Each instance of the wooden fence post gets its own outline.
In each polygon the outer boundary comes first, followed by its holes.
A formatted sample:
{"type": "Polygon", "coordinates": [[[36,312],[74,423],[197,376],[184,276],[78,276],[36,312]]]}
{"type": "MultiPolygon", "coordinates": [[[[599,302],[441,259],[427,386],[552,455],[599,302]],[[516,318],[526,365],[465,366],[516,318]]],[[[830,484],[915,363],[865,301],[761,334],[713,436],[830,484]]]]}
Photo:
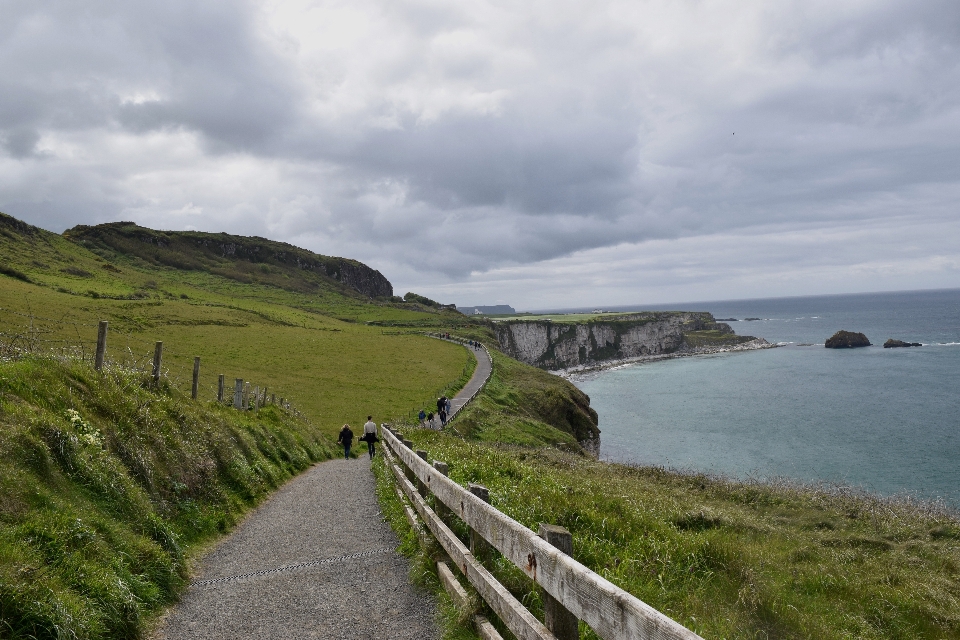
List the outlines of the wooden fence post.
{"type": "MultiPolygon", "coordinates": [[[[492,549],[487,541],[477,532],[471,528],[470,531],[470,550],[474,557],[481,561],[489,560],[492,549]]],[[[468,483],[468,490],[474,495],[478,497],[485,502],[489,503],[489,490],[484,486],[474,483],[468,483]]]]}
{"type": "Polygon", "coordinates": [[[162,359],[163,341],[157,341],[155,345],[155,350],[153,362],[153,369],[152,373],[154,382],[158,383],[160,378],[162,359]]]}
{"type": "Polygon", "coordinates": [[[222,403],[224,399],[225,383],[225,374],[219,374],[218,383],[218,388],[217,399],[218,403],[222,403]]]}
{"type": "Polygon", "coordinates": [[[98,332],[95,360],[95,370],[101,371],[104,363],[108,328],[108,321],[99,321],[98,332]]]}
{"type": "Polygon", "coordinates": [[[271,394],[271,404],[276,404],[276,398],[275,394],[271,394]]]}
{"type": "Polygon", "coordinates": [[[262,397],[261,406],[266,406],[268,398],[267,392],[267,388],[265,385],[262,391],[262,397]]]}
{"type": "Polygon", "coordinates": [[[260,389],[258,384],[254,390],[253,398],[254,410],[255,412],[259,411],[260,389]]]}
{"type": "Polygon", "coordinates": [[[234,397],[233,404],[234,408],[239,410],[242,406],[242,402],[243,380],[238,378],[235,381],[234,397]]]}
{"type": "MultiPolygon", "coordinates": [[[[446,520],[450,514],[450,510],[438,498],[435,503],[435,507],[434,509],[437,514],[442,520],[446,520]]],[[[436,471],[444,476],[448,476],[448,464],[434,459],[433,466],[436,471]]]]}
{"type": "Polygon", "coordinates": [[[242,393],[242,409],[245,411],[249,409],[249,399],[251,383],[246,382],[243,388],[242,393]]]}
{"type": "MultiPolygon", "coordinates": [[[[545,591],[541,590],[544,608],[545,626],[556,636],[557,640],[579,640],[578,622],[577,617],[564,608],[561,603],[545,591]]],[[[569,556],[573,556],[572,535],[565,527],[540,523],[539,536],[547,542],[569,556]]]]}
{"type": "MultiPolygon", "coordinates": [[[[422,497],[426,498],[428,494],[428,489],[425,483],[418,478],[417,477],[416,483],[417,489],[422,497]]],[[[427,462],[427,452],[423,450],[417,450],[416,453],[423,461],[427,462]]]]}
{"type": "Polygon", "coordinates": [[[198,396],[199,384],[200,362],[200,357],[196,356],[194,360],[193,374],[192,389],[192,399],[196,400],[198,396]]]}

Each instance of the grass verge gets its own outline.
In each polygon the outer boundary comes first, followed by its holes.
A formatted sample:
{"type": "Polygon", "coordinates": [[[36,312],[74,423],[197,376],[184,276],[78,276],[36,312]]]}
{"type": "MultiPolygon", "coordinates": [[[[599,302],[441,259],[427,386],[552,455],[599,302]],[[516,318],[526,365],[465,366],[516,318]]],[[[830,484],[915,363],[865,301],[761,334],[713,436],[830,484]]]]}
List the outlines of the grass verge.
{"type": "MultiPolygon", "coordinates": [[[[586,566],[707,638],[823,638],[960,638],[960,522],[956,513],[935,505],[882,498],[843,488],[797,486],[790,483],[744,483],[704,476],[603,463],[561,451],[469,442],[442,433],[406,428],[403,433],[433,458],[448,462],[451,477],[460,483],[477,482],[489,487],[492,505],[534,530],[543,522],[564,526],[573,533],[575,557],[586,566]]],[[[541,600],[525,575],[502,558],[487,565],[505,585],[538,616],[541,600]]],[[[581,638],[597,637],[582,626],[581,638]]]]}
{"type": "Polygon", "coordinates": [[[230,529],[245,512],[296,473],[332,454],[332,446],[314,425],[275,406],[243,413],[210,403],[192,401],[164,382],[158,386],[142,373],[115,367],[98,374],[83,364],[47,358],[0,362],[0,636],[30,638],[139,638],[148,619],[177,597],[187,583],[186,558],[192,549],[230,529]]]}

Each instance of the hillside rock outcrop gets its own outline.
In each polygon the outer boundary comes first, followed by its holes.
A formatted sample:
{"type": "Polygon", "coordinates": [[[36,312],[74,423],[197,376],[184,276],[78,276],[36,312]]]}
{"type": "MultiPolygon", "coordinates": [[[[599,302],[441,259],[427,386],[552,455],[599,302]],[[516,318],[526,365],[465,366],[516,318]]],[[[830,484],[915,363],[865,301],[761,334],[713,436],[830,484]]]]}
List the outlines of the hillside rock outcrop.
{"type": "Polygon", "coordinates": [[[734,344],[754,339],[746,336],[736,336],[728,324],[716,322],[711,314],[702,312],[645,312],[599,318],[581,323],[566,323],[541,320],[522,320],[495,322],[494,326],[501,350],[515,359],[545,369],[556,370],[613,360],[671,353],[683,350],[686,346],[685,335],[709,336],[714,342],[734,344]]]}
{"type": "Polygon", "coordinates": [[[132,222],[118,222],[93,226],[79,225],[65,232],[64,236],[75,242],[91,246],[103,246],[122,254],[133,255],[164,265],[187,270],[204,270],[239,279],[246,278],[251,268],[260,267],[262,275],[274,267],[292,273],[299,271],[311,272],[335,281],[348,288],[369,297],[389,297],[393,295],[392,283],[378,271],[358,261],[345,258],[320,255],[290,244],[254,236],[250,237],[190,231],[158,231],[138,226],[132,222]],[[230,263],[243,267],[239,271],[223,268],[230,263]]]}
{"type": "Polygon", "coordinates": [[[866,347],[871,345],[870,341],[863,333],[840,330],[825,342],[825,347],[834,349],[866,347]]]}

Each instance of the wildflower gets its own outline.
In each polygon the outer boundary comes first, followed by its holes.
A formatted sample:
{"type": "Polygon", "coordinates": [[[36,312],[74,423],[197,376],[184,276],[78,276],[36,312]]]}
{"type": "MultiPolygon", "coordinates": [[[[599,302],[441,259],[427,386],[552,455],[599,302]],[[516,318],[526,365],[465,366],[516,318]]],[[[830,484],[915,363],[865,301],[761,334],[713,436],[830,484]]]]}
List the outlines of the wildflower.
{"type": "Polygon", "coordinates": [[[90,445],[98,446],[102,446],[103,439],[101,434],[98,430],[83,419],[79,412],[73,409],[67,409],[65,414],[77,433],[80,441],[90,445]]]}

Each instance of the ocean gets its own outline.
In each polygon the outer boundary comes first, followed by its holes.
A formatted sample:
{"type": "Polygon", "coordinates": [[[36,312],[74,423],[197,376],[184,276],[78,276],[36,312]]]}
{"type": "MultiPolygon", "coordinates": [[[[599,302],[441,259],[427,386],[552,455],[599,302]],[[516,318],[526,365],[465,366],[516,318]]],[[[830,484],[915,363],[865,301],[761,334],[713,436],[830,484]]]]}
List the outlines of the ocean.
{"type": "Polygon", "coordinates": [[[679,358],[627,366],[575,378],[574,383],[588,394],[600,417],[601,459],[715,473],[738,478],[780,477],[852,485],[883,495],[906,493],[960,507],[960,289],[695,303],[643,308],[709,311],[717,318],[738,318],[729,323],[738,334],[762,337],[781,346],[775,349],[679,358]],[[838,350],[824,348],[823,342],[840,329],[865,333],[874,347],[838,350]],[[922,343],[922,347],[885,349],[880,346],[889,338],[922,343]]]}

